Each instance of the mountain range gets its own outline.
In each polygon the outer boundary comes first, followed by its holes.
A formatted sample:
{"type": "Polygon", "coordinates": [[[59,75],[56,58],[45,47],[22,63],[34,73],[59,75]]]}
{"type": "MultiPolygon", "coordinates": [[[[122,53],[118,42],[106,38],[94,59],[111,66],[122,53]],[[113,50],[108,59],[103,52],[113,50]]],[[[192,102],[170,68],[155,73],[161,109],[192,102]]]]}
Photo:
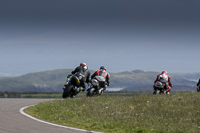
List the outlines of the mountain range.
{"type": "MultiPolygon", "coordinates": [[[[64,85],[65,84],[67,75],[71,73],[72,69],[55,69],[57,70],[52,70],[33,73],[26,74],[21,76],[13,77],[1,77],[0,80],[0,91],[3,92],[7,91],[10,92],[61,92],[64,85]]],[[[116,73],[110,73],[111,76],[110,81],[110,85],[107,90],[109,91],[109,88],[122,88],[123,91],[153,91],[153,84],[156,77],[160,72],[146,71],[147,72],[140,70],[135,70],[133,71],[127,71],[116,73]]],[[[198,80],[200,77],[200,73],[168,73],[171,77],[171,81],[173,85],[172,91],[196,91],[196,84],[198,80]]],[[[95,71],[91,71],[92,74],[95,71]]]]}

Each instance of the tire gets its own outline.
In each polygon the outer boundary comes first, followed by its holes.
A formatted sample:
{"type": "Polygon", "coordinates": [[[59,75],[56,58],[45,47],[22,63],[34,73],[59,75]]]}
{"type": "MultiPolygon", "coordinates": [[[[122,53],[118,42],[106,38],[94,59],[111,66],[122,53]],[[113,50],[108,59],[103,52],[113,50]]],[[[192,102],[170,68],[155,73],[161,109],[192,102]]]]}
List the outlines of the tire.
{"type": "Polygon", "coordinates": [[[90,88],[92,89],[88,90],[87,96],[91,96],[90,97],[95,95],[95,88],[90,88]]]}
{"type": "Polygon", "coordinates": [[[70,95],[70,93],[74,86],[70,84],[65,87],[67,88],[65,88],[63,93],[62,96],[63,99],[69,97],[70,95]]]}
{"type": "Polygon", "coordinates": [[[157,89],[156,91],[156,95],[159,95],[160,94],[160,90],[157,89]]]}

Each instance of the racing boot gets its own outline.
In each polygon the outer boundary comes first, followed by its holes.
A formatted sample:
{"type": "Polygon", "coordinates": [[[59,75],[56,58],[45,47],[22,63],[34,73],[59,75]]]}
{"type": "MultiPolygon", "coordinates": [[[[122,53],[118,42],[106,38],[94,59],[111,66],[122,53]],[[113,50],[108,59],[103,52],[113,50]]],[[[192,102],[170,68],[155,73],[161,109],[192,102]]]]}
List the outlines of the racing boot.
{"type": "Polygon", "coordinates": [[[70,98],[75,98],[76,96],[75,95],[71,95],[70,98]]]}
{"type": "Polygon", "coordinates": [[[100,88],[99,91],[99,95],[102,95],[103,93],[103,89],[105,88],[100,88]]]}
{"type": "Polygon", "coordinates": [[[79,87],[78,89],[77,87],[77,92],[85,91],[85,88],[81,87],[79,87]]]}
{"type": "Polygon", "coordinates": [[[83,88],[82,89],[81,91],[85,91],[87,89],[83,88]]]}

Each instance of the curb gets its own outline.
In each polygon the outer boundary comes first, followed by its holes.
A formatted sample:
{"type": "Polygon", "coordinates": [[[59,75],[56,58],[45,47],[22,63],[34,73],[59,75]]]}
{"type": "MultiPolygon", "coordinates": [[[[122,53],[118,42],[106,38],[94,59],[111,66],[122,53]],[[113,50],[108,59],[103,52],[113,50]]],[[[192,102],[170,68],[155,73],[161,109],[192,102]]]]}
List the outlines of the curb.
{"type": "Polygon", "coordinates": [[[32,116],[27,114],[27,113],[24,112],[24,110],[31,106],[33,106],[35,105],[31,105],[29,106],[27,106],[20,108],[19,112],[25,116],[30,118],[36,121],[50,125],[59,127],[63,128],[70,129],[74,130],[79,131],[90,133],[102,133],[100,132],[92,131],[81,129],[71,127],[60,125],[53,123],[52,123],[38,119],[32,116]]]}

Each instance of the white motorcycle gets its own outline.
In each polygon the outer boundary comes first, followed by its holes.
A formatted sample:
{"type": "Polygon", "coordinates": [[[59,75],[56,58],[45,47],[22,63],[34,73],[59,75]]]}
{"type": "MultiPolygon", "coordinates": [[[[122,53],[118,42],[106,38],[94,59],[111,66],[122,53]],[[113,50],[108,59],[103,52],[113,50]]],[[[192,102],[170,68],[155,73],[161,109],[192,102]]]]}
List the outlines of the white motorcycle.
{"type": "Polygon", "coordinates": [[[88,86],[87,95],[87,96],[91,96],[89,97],[96,95],[102,95],[106,89],[107,86],[105,84],[105,78],[101,76],[94,76],[96,77],[91,80],[91,84],[88,86]]]}
{"type": "Polygon", "coordinates": [[[153,94],[168,94],[166,92],[167,88],[167,84],[164,82],[157,81],[156,83],[155,81],[155,90],[153,94]]]}

